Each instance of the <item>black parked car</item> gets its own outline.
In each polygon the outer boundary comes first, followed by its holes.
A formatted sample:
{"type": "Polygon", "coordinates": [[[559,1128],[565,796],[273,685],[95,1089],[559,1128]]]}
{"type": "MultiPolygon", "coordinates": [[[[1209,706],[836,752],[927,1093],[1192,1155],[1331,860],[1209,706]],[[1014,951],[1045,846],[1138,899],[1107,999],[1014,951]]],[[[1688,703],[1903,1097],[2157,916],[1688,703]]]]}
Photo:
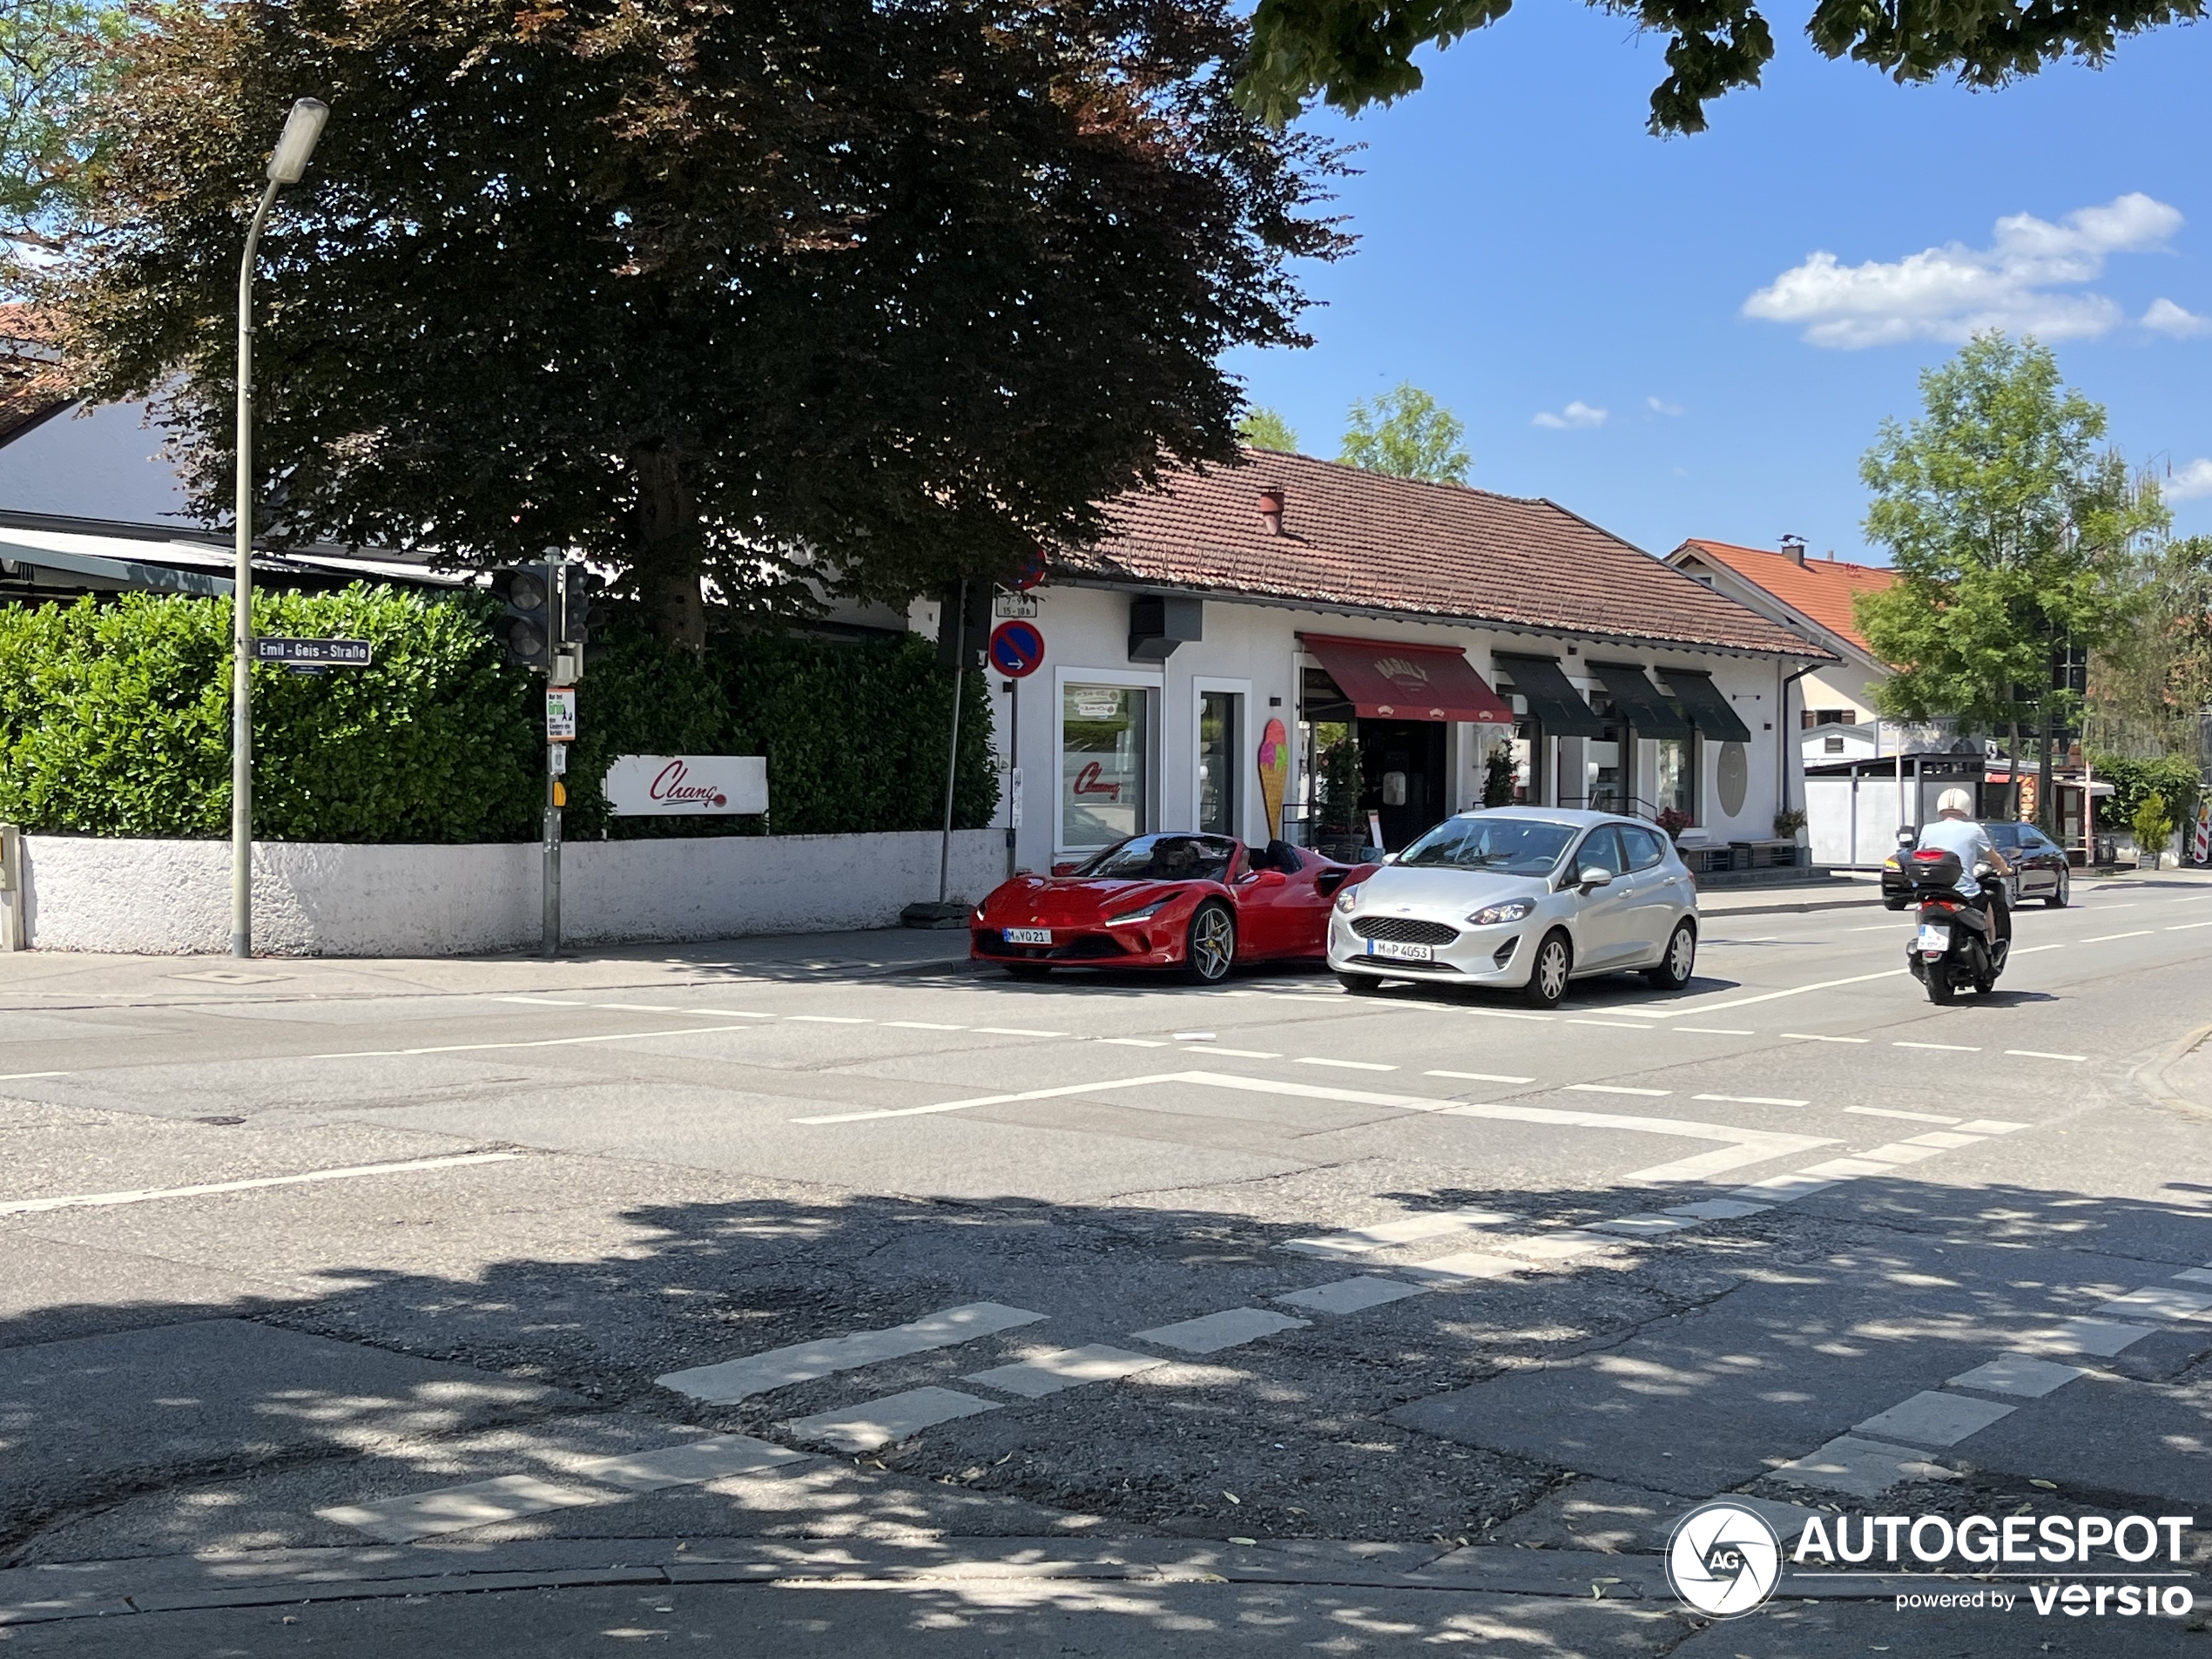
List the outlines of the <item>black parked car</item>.
{"type": "MultiPolygon", "coordinates": [[[[2066,853],[2032,824],[1989,820],[1983,825],[1999,852],[2014,867],[2015,874],[2006,880],[2007,904],[2015,908],[2029,899],[2040,899],[2048,907],[2065,907],[2069,901],[2070,881],[2069,863],[2066,853]]],[[[1890,910],[1901,910],[1909,901],[1909,885],[1896,855],[1885,862],[1881,884],[1884,903],[1890,910]]]]}

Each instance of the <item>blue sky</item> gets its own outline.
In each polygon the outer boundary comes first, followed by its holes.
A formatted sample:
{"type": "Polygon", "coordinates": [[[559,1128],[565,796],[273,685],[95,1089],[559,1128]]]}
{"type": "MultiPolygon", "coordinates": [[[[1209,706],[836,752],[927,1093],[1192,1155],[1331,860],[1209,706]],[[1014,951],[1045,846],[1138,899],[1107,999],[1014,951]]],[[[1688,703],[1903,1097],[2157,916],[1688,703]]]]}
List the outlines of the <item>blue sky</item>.
{"type": "Polygon", "coordinates": [[[1309,270],[1311,350],[1236,353],[1227,361],[1256,401],[1283,412],[1309,453],[1334,455],[1349,401],[1410,379],[1466,421],[1477,486],[1554,499],[1657,553],[1693,535],[1770,547],[1787,531],[1844,557],[1884,558],[1863,545],[1858,462],[1882,418],[1918,409],[1916,377],[1977,320],[2049,339],[2068,381],[2109,409],[2113,439],[2134,462],[2172,469],[2177,531],[2212,531],[2212,179],[2203,160],[2203,89],[2212,83],[2212,29],[2167,29],[2129,42],[2101,72],[2066,66],[1997,93],[1893,86],[1873,70],[1819,59],[1797,36],[1803,13],[1771,14],[1782,49],[1763,86],[1721,100],[1706,134],[1661,142],[1642,132],[1648,91],[1663,72],[1660,46],[1616,18],[1557,2],[1520,7],[1503,22],[1425,60],[1427,86],[1391,109],[1310,118],[1317,130],[1366,145],[1335,204],[1361,242],[1348,260],[1309,270]]]}

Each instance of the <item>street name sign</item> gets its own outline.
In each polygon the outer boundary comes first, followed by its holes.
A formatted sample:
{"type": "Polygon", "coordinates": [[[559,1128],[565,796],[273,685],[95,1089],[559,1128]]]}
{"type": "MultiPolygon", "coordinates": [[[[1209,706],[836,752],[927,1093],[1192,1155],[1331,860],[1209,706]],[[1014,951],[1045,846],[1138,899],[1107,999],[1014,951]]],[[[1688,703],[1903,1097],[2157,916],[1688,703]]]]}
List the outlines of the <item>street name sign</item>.
{"type": "Polygon", "coordinates": [[[372,647],[368,641],[339,638],[256,637],[253,642],[255,661],[270,663],[309,664],[319,666],[369,666],[372,661],[372,647]]]}

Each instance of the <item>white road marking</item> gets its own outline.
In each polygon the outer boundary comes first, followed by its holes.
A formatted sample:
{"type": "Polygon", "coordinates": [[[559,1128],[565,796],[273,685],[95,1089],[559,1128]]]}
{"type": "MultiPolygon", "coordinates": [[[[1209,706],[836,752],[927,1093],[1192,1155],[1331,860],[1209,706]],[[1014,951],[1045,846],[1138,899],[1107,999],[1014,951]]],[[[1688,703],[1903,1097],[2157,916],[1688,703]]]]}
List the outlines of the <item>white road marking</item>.
{"type": "Polygon", "coordinates": [[[521,1049],[653,1039],[700,1034],[727,1034],[736,1028],[717,1026],[531,1040],[443,1045],[383,1050],[337,1052],[310,1055],[309,1059],[411,1056],[438,1054],[521,1049]]]}
{"type": "Polygon", "coordinates": [[[1904,1041],[1892,1042],[1892,1046],[1907,1049],[1966,1052],[1981,1052],[1980,1048],[1973,1046],[1904,1041]]]}
{"type": "Polygon", "coordinates": [[[1507,1010],[1467,1008],[1454,1011],[1480,1017],[1500,1018],[1513,1020],[1550,1022],[1555,1015],[1519,1013],[1507,1010]]]}
{"type": "Polygon", "coordinates": [[[784,1017],[792,1022],[853,1025],[874,1022],[871,1020],[857,1016],[832,1016],[812,1015],[791,1015],[784,1017]]]}
{"type": "Polygon", "coordinates": [[[1380,1072],[1393,1071],[1398,1069],[1395,1065],[1376,1062],[1369,1062],[1316,1056],[1302,1056],[1296,1059],[1296,1063],[1339,1069],[1380,1072]]]}
{"type": "Polygon", "coordinates": [[[1504,1224],[1518,1218],[1510,1213],[1480,1208],[1465,1208],[1449,1211],[1419,1213],[1363,1228],[1347,1230],[1325,1236],[1287,1241],[1279,1248],[1289,1251],[1326,1258],[1359,1255],[1381,1248],[1451,1233],[1504,1224]]]}
{"type": "Polygon", "coordinates": [[[2007,1055],[2041,1058],[2048,1060],[2078,1062],[2087,1061],[2085,1055],[2040,1051],[2008,1049],[2004,1051],[2007,1055]]]}
{"type": "Polygon", "coordinates": [[[915,1021],[887,1021],[881,1022],[887,1028],[945,1031],[957,1031],[968,1028],[961,1025],[915,1021]]]}
{"type": "Polygon", "coordinates": [[[1136,1339],[1198,1354],[1209,1354],[1287,1330],[1306,1328],[1312,1322],[1256,1308],[1238,1307],[1132,1333],[1136,1339]]]}
{"type": "Polygon", "coordinates": [[[1635,1237],[1662,1235],[1696,1225],[1696,1218],[1660,1214],[1635,1214],[1615,1219],[1588,1224],[1589,1231],[1635,1237]]]}
{"type": "Polygon", "coordinates": [[[1172,1046],[1163,1041],[1122,1037],[1108,1037],[1095,1040],[1102,1043],[1117,1046],[1129,1046],[1155,1049],[1172,1046]]]}
{"type": "Polygon", "coordinates": [[[1615,1086],[1589,1083],[1578,1083],[1564,1086],[1571,1091],[1656,1097],[1662,1097],[1671,1094],[1672,1090],[1625,1086],[1615,1086]]]}
{"type": "Polygon", "coordinates": [[[2212,927],[2212,921],[2168,926],[2165,931],[2183,931],[2212,927]]]}
{"type": "Polygon", "coordinates": [[[1001,1035],[1043,1038],[1055,1038],[1066,1036],[1064,1032],[1035,1028],[977,1027],[973,1028],[977,1034],[1001,1035]]]}
{"type": "Polygon", "coordinates": [[[1230,1048],[1216,1048],[1210,1051],[1218,1055],[1272,1060],[1284,1057],[1277,1051],[1259,1051],[1230,1048]]]}
{"type": "Polygon", "coordinates": [[[735,1404],[754,1395],[852,1369],[960,1344],[1046,1319],[1046,1315],[995,1303],[981,1302],[949,1308],[905,1325],[799,1344],[710,1365],[666,1373],[655,1379],[660,1386],[711,1404],[735,1404]]]}
{"type": "Polygon", "coordinates": [[[948,1388],[927,1386],[849,1407],[833,1409],[786,1423],[781,1426],[795,1439],[828,1442],[853,1453],[879,1449],[937,1424],[1001,1408],[998,1403],[948,1388]]]}
{"type": "Polygon", "coordinates": [[[1952,1116],[1889,1109],[1850,1106],[1843,1109],[1847,1113],[1871,1116],[1948,1125],[1957,1124],[1961,1120],[1952,1116]]]}
{"type": "Polygon", "coordinates": [[[975,1107],[1052,1098],[1175,1081],[1179,1074],[1163,1074],[1155,1076],[1067,1085],[1037,1090],[1001,1094],[903,1109],[882,1109],[799,1117],[793,1123],[820,1125],[942,1114],[975,1107]]]}
{"type": "MultiPolygon", "coordinates": [[[[1677,1010],[1694,1014],[1709,1014],[1806,994],[1905,974],[1910,969],[1900,968],[1880,972],[1813,983],[1720,1002],[1702,1003],[1677,1010]]],[[[1673,1018],[1676,1010],[1651,1010],[1646,1017],[1673,1018]]],[[[1642,1014],[1643,1010],[1623,1010],[1642,1014]]]]}
{"type": "Polygon", "coordinates": [[[2153,930],[2144,929],[2087,938],[2076,942],[2082,943],[2106,942],[2135,937],[2148,936],[2153,930]]]}
{"type": "Polygon", "coordinates": [[[1663,1213],[1698,1220],[1734,1219],[1761,1212],[1774,1206],[1765,1203],[1751,1203],[1732,1198],[1716,1198],[1697,1201],[1688,1204],[1672,1207],[1663,1213]]]}
{"type": "Polygon", "coordinates": [[[2052,950],[2065,948],[2062,943],[2054,943],[2028,948],[2015,947],[2007,956],[2017,956],[2052,950]]]}
{"type": "Polygon", "coordinates": [[[636,1012],[651,1012],[659,1014],[676,1014],[687,1013],[691,1010],[681,1008],[664,1005],[617,1004],[596,1003],[581,1005],[605,1011],[636,1012]]]}
{"type": "Polygon", "coordinates": [[[1822,1178],[1801,1171],[1764,1178],[1731,1190],[1727,1197],[1770,1204],[1787,1203],[1842,1184],[1842,1177],[1822,1178]]]}
{"type": "Polygon", "coordinates": [[[1953,1131],[1936,1130],[1909,1136],[1906,1144],[1929,1146],[1942,1150],[1951,1150],[1978,1143],[1985,1137],[1963,1134],[1953,1131]]]}
{"type": "Polygon", "coordinates": [[[1426,1071],[1422,1075],[1429,1076],[1474,1081],[1496,1082],[1518,1084],[1533,1082],[1534,1079],[1531,1077],[1496,1074],[1484,1074],[1463,1071],[1438,1069],[1426,1071]]]}
{"type": "Polygon", "coordinates": [[[1595,1026],[1644,1030],[1649,1030],[1653,1028],[1636,1024],[1633,1022],[1583,1018],[1568,1018],[1567,1023],[1585,1026],[1595,1026]]]}
{"type": "Polygon", "coordinates": [[[1690,1033],[1711,1035],[1751,1035],[1757,1033],[1748,1029],[1698,1027],[1695,1026],[1677,1026],[1667,1028],[1678,1033],[1690,1033]]]}
{"type": "Polygon", "coordinates": [[[2031,1127],[2028,1123],[2015,1121],[1988,1119],[1976,1119],[1957,1124],[1959,1132],[1983,1135],[1999,1135],[2006,1134],[2031,1127]]]}
{"type": "Polygon", "coordinates": [[[1808,1100],[1783,1097],[1741,1096],[1716,1094],[1701,1094],[1692,1096],[1696,1101],[1758,1104],[1787,1107],[1803,1107],[1811,1104],[1808,1100]]]}
{"type": "Polygon", "coordinates": [[[692,1011],[701,1014],[720,1017],[761,1020],[772,1020],[777,1017],[774,1014],[763,1012],[713,1008],[700,1008],[692,1011]]]}
{"type": "Polygon", "coordinates": [[[40,1071],[0,1076],[0,1082],[37,1079],[64,1076],[75,1075],[69,1071],[56,1070],[52,1071],[40,1071]]]}
{"type": "Polygon", "coordinates": [[[160,1200],[517,1160],[525,1155],[516,1152],[501,1151],[447,1156],[376,1164],[351,1166],[287,1175],[177,1187],[0,1201],[0,1215],[30,1213],[78,1207],[102,1207],[160,1200]]]}
{"type": "Polygon", "coordinates": [[[1864,1044],[1872,1041],[1864,1037],[1783,1032],[1781,1035],[1786,1039],[1844,1043],[1864,1044]]]}
{"type": "Polygon", "coordinates": [[[593,1006],[579,1001],[537,995],[498,995],[490,1000],[502,1002],[531,1006],[555,1007],[583,1007],[593,1006]]]}

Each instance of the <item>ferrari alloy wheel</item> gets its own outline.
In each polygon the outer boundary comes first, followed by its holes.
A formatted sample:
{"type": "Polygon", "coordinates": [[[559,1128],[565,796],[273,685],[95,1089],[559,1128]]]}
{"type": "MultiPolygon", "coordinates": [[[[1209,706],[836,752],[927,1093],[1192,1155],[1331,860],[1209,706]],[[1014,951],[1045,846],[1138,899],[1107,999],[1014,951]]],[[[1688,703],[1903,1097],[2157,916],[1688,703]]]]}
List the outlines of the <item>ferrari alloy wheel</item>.
{"type": "Polygon", "coordinates": [[[1199,984],[1218,984],[1228,977],[1234,962],[1236,952],[1236,922],[1227,907],[1217,900],[1201,904],[1190,921],[1187,942],[1187,976],[1199,984]]]}
{"type": "Polygon", "coordinates": [[[1534,1007],[1548,1008],[1556,1006],[1564,998],[1572,970],[1572,946],[1564,930],[1555,930],[1544,937],[1536,949],[1529,979],[1524,991],[1524,998],[1534,1007]]]}
{"type": "Polygon", "coordinates": [[[1656,989],[1678,992],[1689,983],[1694,970],[1696,945],[1696,928],[1689,920],[1678,923],[1669,941],[1661,963],[1645,971],[1648,980],[1656,989]]]}

